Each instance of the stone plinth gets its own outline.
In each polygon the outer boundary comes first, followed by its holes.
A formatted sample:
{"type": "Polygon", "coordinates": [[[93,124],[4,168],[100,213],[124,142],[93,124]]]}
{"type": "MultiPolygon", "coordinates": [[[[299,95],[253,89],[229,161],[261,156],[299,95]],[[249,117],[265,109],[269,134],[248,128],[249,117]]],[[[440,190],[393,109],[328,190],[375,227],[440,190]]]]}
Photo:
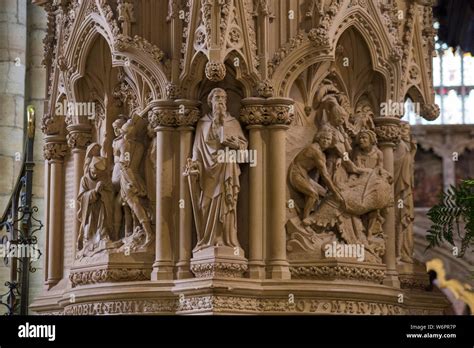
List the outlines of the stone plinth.
{"type": "Polygon", "coordinates": [[[210,247],[194,252],[191,261],[191,270],[197,278],[218,277],[241,277],[247,270],[247,260],[244,256],[244,251],[239,247],[234,248],[225,246],[217,246],[215,247],[210,247]]]}

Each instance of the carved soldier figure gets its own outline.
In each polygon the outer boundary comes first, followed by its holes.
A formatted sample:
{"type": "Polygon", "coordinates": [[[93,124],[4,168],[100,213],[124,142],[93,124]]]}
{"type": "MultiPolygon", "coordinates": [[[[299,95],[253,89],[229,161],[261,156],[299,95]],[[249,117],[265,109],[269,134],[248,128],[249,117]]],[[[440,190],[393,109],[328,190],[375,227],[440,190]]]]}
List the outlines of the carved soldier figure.
{"type": "Polygon", "coordinates": [[[193,251],[198,251],[206,247],[219,246],[240,247],[237,235],[237,202],[240,185],[239,179],[240,173],[239,163],[219,163],[218,158],[218,151],[223,151],[227,148],[238,150],[243,150],[247,148],[247,142],[238,121],[227,112],[227,94],[223,89],[215,88],[210,93],[208,97],[208,103],[212,111],[200,119],[197,126],[193,149],[193,157],[184,174],[197,177],[197,186],[190,186],[198,237],[197,245],[193,251]]]}
{"type": "Polygon", "coordinates": [[[94,143],[88,146],[86,153],[86,166],[85,171],[80,183],[80,190],[78,196],[78,210],[77,215],[80,222],[80,226],[77,244],[78,251],[83,251],[78,256],[91,253],[105,248],[105,242],[110,241],[110,233],[113,225],[112,218],[112,204],[113,196],[112,187],[107,166],[107,160],[99,155],[100,149],[100,145],[94,143]]]}
{"type": "Polygon", "coordinates": [[[140,165],[144,152],[144,146],[137,139],[137,126],[138,116],[134,116],[125,123],[121,129],[123,136],[122,145],[120,151],[120,166],[121,170],[120,183],[122,200],[128,205],[139,225],[135,227],[134,236],[142,228],[145,235],[145,240],[142,245],[133,245],[139,247],[145,247],[151,244],[154,239],[151,223],[151,216],[146,205],[146,198],[147,194],[145,184],[139,170],[140,165]]]}

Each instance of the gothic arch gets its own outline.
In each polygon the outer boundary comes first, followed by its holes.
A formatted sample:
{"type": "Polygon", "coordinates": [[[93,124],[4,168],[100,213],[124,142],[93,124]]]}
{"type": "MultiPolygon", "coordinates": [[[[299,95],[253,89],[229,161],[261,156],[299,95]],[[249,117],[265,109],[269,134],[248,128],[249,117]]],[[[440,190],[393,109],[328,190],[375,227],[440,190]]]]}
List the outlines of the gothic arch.
{"type": "MultiPolygon", "coordinates": [[[[259,77],[252,70],[248,68],[248,65],[241,52],[234,50],[229,53],[224,63],[226,68],[226,75],[231,73],[235,79],[241,83],[243,90],[243,98],[252,96],[253,89],[259,81],[259,77]],[[236,65],[234,59],[238,59],[238,65],[236,65]]],[[[192,61],[189,75],[183,76],[181,78],[181,89],[184,98],[193,99],[198,98],[199,88],[197,88],[202,81],[206,78],[205,69],[208,59],[203,52],[199,51],[194,56],[191,61],[192,61]]]]}
{"type": "Polygon", "coordinates": [[[74,29],[65,52],[64,56],[69,57],[68,62],[63,65],[72,67],[67,72],[68,79],[66,79],[69,85],[67,88],[72,92],[74,84],[84,75],[86,58],[90,49],[99,35],[103,37],[110,48],[112,67],[124,67],[133,70],[143,78],[148,84],[152,93],[153,99],[160,99],[166,95],[166,90],[169,80],[163,66],[159,61],[163,58],[164,54],[157,47],[152,45],[144,39],[137,36],[133,38],[127,37],[120,34],[114,35],[112,30],[106,20],[99,14],[92,12],[86,16],[84,20],[79,21],[78,27],[74,29]]]}
{"type": "Polygon", "coordinates": [[[391,41],[382,25],[370,17],[368,13],[360,8],[356,7],[346,12],[343,20],[339,21],[329,29],[329,35],[332,39],[329,48],[321,46],[315,47],[307,36],[303,43],[296,49],[288,54],[282,61],[274,72],[272,80],[277,95],[286,97],[290,94],[291,87],[298,76],[306,69],[310,66],[322,61],[335,61],[337,44],[345,31],[353,27],[360,33],[368,48],[371,57],[373,70],[378,72],[383,75],[386,82],[386,92],[385,99],[390,99],[397,100],[400,80],[400,64],[397,59],[396,49],[391,41]]]}

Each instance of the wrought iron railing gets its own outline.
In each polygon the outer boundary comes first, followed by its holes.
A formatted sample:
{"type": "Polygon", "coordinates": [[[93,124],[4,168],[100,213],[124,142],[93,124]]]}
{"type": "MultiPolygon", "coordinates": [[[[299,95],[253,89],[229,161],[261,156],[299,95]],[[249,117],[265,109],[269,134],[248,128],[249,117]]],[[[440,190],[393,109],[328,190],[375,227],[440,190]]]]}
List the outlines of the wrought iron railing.
{"type": "Polygon", "coordinates": [[[5,282],[5,291],[0,290],[0,306],[6,307],[7,315],[19,314],[24,315],[28,314],[29,292],[29,279],[30,273],[35,272],[32,262],[38,259],[41,255],[35,234],[44,226],[35,216],[38,211],[37,207],[32,205],[33,168],[34,166],[33,157],[35,110],[31,105],[27,107],[28,124],[21,169],[9,201],[0,220],[0,244],[5,265],[10,268],[9,280],[5,282]]]}

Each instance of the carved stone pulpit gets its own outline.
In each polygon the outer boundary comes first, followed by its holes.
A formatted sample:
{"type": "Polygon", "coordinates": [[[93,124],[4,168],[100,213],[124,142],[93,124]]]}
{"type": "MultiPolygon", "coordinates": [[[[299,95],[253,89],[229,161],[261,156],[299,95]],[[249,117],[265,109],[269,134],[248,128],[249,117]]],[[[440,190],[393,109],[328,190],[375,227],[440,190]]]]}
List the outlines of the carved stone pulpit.
{"type": "Polygon", "coordinates": [[[430,121],[438,117],[431,80],[431,59],[434,36],[430,1],[395,0],[391,1],[318,0],[126,1],[93,0],[41,2],[48,13],[48,35],[45,41],[49,85],[44,120],[46,170],[45,174],[46,240],[44,291],[31,308],[43,314],[170,314],[252,313],[395,314],[441,314],[448,304],[441,294],[425,289],[428,279],[413,256],[413,166],[415,147],[410,135],[410,126],[399,121],[403,113],[399,106],[409,97],[420,106],[421,116],[430,121]],[[63,104],[75,106],[66,113],[55,106],[63,104]]]}

